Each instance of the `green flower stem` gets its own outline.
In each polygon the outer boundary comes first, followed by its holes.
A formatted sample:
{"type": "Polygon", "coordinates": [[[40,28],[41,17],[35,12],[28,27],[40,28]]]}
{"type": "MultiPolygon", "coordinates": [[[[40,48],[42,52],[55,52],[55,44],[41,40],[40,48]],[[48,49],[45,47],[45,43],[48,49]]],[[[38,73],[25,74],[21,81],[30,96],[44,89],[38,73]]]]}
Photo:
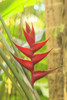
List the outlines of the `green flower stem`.
{"type": "Polygon", "coordinates": [[[0,65],[1,67],[4,71],[8,77],[9,77],[13,84],[16,88],[20,94],[23,99],[24,97],[24,100],[28,100],[27,99],[24,92],[23,91],[17,84],[13,77],[8,73],[10,72],[7,72],[7,70],[0,61],[0,65]]]}
{"type": "Polygon", "coordinates": [[[31,92],[29,90],[23,80],[21,80],[18,74],[18,73],[14,67],[11,63],[7,58],[1,48],[0,49],[0,54],[3,59],[11,70],[16,78],[21,87],[25,93],[28,99],[31,100],[37,100],[33,98],[35,97],[33,96],[31,96],[31,92]]]}
{"type": "MultiPolygon", "coordinates": [[[[0,13],[0,19],[6,32],[10,41],[13,48],[14,49],[17,56],[20,57],[18,50],[12,42],[12,39],[11,34],[8,29],[0,13]]],[[[28,79],[30,79],[29,75],[26,69],[24,68],[22,68],[26,75],[28,79]]]]}

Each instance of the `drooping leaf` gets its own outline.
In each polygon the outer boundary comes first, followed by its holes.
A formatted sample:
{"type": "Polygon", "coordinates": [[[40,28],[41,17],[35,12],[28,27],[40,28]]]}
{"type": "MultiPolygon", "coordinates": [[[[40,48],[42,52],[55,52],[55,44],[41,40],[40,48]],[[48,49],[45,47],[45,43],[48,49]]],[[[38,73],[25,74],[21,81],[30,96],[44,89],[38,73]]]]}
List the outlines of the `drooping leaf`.
{"type": "Polygon", "coordinates": [[[31,0],[33,1],[29,0],[5,0],[1,2],[0,3],[0,12],[5,20],[6,18],[15,14],[19,12],[22,12],[24,10],[24,6],[27,7],[33,5],[35,5],[37,2],[38,1],[40,0],[35,1],[37,0],[31,0]]]}

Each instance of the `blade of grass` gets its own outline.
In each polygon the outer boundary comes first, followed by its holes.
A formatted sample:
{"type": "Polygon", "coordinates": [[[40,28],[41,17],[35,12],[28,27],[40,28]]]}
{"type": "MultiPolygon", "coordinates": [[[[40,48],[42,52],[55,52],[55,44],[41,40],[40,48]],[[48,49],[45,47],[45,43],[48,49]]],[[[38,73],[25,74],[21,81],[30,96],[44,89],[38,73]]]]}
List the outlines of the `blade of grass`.
{"type": "Polygon", "coordinates": [[[20,93],[21,97],[24,97],[24,100],[28,100],[27,99],[24,92],[22,90],[17,84],[13,77],[8,73],[10,72],[7,72],[7,70],[0,61],[0,66],[4,71],[8,77],[9,77],[13,84],[15,86],[19,93],[20,93]]]}
{"type": "Polygon", "coordinates": [[[24,82],[25,81],[21,80],[18,74],[18,73],[12,64],[5,55],[1,48],[0,49],[0,54],[3,59],[11,70],[14,75],[16,78],[21,87],[25,93],[28,99],[31,100],[36,100],[36,97],[32,96],[30,95],[32,95],[28,88],[24,82]]]}
{"type": "MultiPolygon", "coordinates": [[[[17,56],[20,57],[18,50],[12,42],[12,39],[11,34],[8,29],[0,13],[0,19],[3,26],[9,39],[13,48],[14,49],[17,56]]],[[[23,67],[23,71],[24,71],[28,79],[30,79],[29,75],[26,69],[23,67]]]]}

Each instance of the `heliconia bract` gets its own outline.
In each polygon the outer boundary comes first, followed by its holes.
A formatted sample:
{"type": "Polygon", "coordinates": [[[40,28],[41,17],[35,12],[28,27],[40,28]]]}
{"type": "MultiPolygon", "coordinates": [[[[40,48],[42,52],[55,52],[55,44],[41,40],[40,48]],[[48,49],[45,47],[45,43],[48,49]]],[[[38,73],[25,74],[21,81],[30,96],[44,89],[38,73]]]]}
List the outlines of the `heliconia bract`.
{"type": "Polygon", "coordinates": [[[30,47],[31,48],[28,48],[22,47],[13,42],[16,47],[23,53],[28,57],[32,60],[31,61],[27,60],[23,60],[23,59],[17,57],[11,53],[16,60],[23,66],[30,71],[32,76],[31,79],[31,85],[34,85],[34,82],[39,79],[45,76],[51,72],[57,69],[57,68],[47,71],[34,71],[34,65],[40,61],[44,58],[49,54],[51,50],[48,51],[48,52],[40,54],[35,54],[34,56],[34,53],[45,45],[49,39],[45,41],[37,43],[35,43],[35,33],[33,25],[32,26],[32,30],[30,27],[26,22],[26,32],[23,27],[23,30],[24,34],[27,41],[30,47]]]}

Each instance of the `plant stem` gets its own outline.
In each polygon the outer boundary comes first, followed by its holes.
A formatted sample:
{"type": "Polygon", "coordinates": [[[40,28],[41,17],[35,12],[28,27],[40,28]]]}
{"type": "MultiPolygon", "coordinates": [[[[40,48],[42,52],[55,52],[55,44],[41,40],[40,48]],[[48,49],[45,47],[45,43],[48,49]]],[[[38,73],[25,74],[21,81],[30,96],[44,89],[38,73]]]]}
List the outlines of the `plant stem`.
{"type": "Polygon", "coordinates": [[[31,100],[37,100],[35,99],[31,96],[31,93],[27,87],[23,80],[21,80],[18,74],[18,73],[14,67],[11,63],[7,58],[1,48],[0,49],[0,54],[1,56],[4,60],[13,73],[21,87],[25,93],[28,99],[31,100]]]}
{"type": "MultiPolygon", "coordinates": [[[[29,86],[28,82],[27,81],[30,80],[30,78],[28,72],[27,71],[24,67],[23,70],[26,75],[23,74],[23,77],[21,75],[22,75],[22,73],[20,69],[20,65],[17,63],[17,61],[11,56],[11,53],[10,55],[12,60],[15,61],[15,64],[17,64],[15,65],[15,68],[13,66],[10,61],[8,61],[7,57],[5,55],[2,50],[0,49],[0,54],[14,74],[17,80],[18,80],[18,82],[23,90],[23,89],[28,98],[27,99],[29,99],[29,100],[40,100],[38,95],[35,93],[35,90],[32,87],[29,87],[27,88],[27,87],[25,83],[27,83],[27,85],[29,86]],[[17,67],[18,71],[19,71],[19,75],[18,74],[15,68],[17,67]],[[27,80],[25,81],[25,83],[24,83],[23,79],[27,80]],[[25,79],[26,76],[28,77],[25,79]],[[14,69],[15,69],[15,72],[14,72],[14,69]],[[31,92],[30,89],[32,90],[31,92]],[[32,92],[32,91],[34,91],[32,92]],[[13,69],[14,68],[14,69],[13,69]],[[15,72],[16,72],[16,73],[15,72]],[[18,76],[17,75],[18,75],[18,76]],[[20,76],[19,75],[20,75],[20,76]],[[25,76],[25,77],[24,76],[25,76]],[[22,77],[22,78],[21,77],[22,77]],[[24,77],[24,78],[23,77],[24,77]],[[22,83],[23,83],[23,84],[22,83]],[[26,90],[27,89],[27,90],[26,90]],[[30,94],[30,95],[29,95],[30,94]],[[34,98],[34,99],[33,99],[34,98]]],[[[12,43],[12,37],[11,37],[11,33],[9,31],[1,15],[0,15],[0,19],[11,43],[12,44],[13,48],[15,51],[17,56],[20,57],[19,52],[18,52],[18,49],[15,47],[15,45],[12,43]]],[[[4,41],[4,43],[9,51],[12,51],[10,50],[11,49],[10,46],[8,45],[7,41],[5,42],[5,39],[4,36],[1,34],[1,37],[3,37],[3,39],[2,39],[4,41]],[[8,45],[8,46],[7,45],[8,45]]],[[[1,33],[1,32],[0,32],[1,33]]]]}
{"type": "Polygon", "coordinates": [[[22,97],[24,97],[24,100],[28,100],[27,99],[24,92],[22,90],[16,83],[16,82],[13,77],[8,73],[10,72],[7,72],[7,70],[0,61],[0,65],[1,67],[4,71],[8,77],[9,77],[13,84],[17,89],[22,97]]]}
{"type": "MultiPolygon", "coordinates": [[[[24,82],[26,80],[28,81],[27,85],[29,83],[30,84],[29,80],[31,79],[28,80],[25,74],[20,65],[14,58],[10,53],[10,56],[14,63],[16,68],[18,71],[21,77],[24,78],[24,82]]],[[[7,50],[11,52],[12,50],[4,37],[1,31],[0,30],[0,35],[4,44],[7,49],[7,50]]]]}
{"type": "MultiPolygon", "coordinates": [[[[14,49],[17,56],[20,57],[18,50],[12,42],[12,39],[11,34],[8,29],[0,13],[0,19],[6,32],[10,41],[13,48],[14,49]]],[[[24,68],[22,68],[24,71],[28,79],[30,79],[29,75],[26,69],[24,68]]]]}

